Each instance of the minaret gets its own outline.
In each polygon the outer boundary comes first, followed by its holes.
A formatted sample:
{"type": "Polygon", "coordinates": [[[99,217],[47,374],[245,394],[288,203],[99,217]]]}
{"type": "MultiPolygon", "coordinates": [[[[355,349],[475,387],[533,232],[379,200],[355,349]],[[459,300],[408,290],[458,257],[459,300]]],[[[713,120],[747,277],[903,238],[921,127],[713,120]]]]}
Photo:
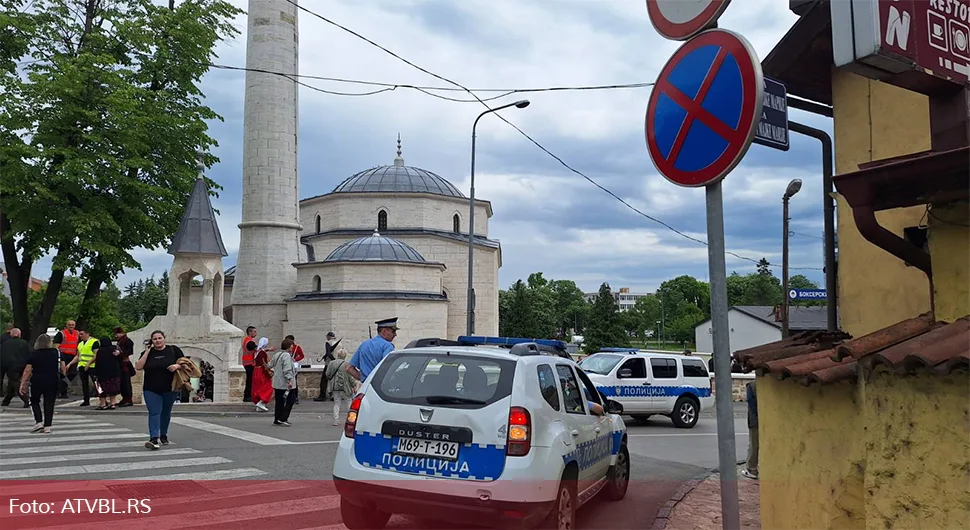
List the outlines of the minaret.
{"type": "Polygon", "coordinates": [[[252,71],[257,70],[298,74],[298,10],[294,4],[284,0],[249,0],[248,16],[247,61],[244,125],[243,188],[240,242],[232,292],[233,324],[243,329],[250,325],[256,326],[260,335],[268,337],[274,345],[283,339],[283,322],[287,319],[285,299],[297,292],[297,273],[292,264],[299,261],[299,238],[301,230],[298,209],[298,86],[294,80],[280,75],[252,71]]]}

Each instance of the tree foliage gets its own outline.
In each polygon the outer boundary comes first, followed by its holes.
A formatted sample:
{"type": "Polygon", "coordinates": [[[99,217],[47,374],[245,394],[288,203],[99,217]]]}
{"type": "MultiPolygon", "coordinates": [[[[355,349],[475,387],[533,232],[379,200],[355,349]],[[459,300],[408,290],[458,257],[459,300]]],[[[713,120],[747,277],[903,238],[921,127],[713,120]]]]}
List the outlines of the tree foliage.
{"type": "Polygon", "coordinates": [[[584,339],[583,348],[586,353],[593,353],[605,347],[622,347],[629,346],[629,336],[624,329],[624,325],[619,313],[615,297],[608,283],[602,283],[590,310],[589,322],[584,332],[584,339]]]}
{"type": "MultiPolygon", "coordinates": [[[[541,273],[532,273],[527,282],[517,281],[508,291],[500,291],[500,333],[504,336],[571,339],[571,333],[584,335],[584,350],[589,351],[606,346],[623,347],[633,340],[643,344],[649,337],[677,347],[694,344],[696,325],[710,318],[710,285],[686,274],[661,283],[656,292],[640,297],[631,309],[621,313],[617,311],[615,298],[608,284],[603,284],[594,304],[585,302],[585,296],[573,281],[565,280],[546,280],[541,273]]],[[[744,275],[734,272],[727,278],[728,306],[743,305],[776,306],[782,304],[781,280],[772,274],[766,260],[762,259],[756,272],[744,275]]],[[[789,278],[790,287],[798,289],[818,289],[817,284],[800,274],[789,278]]],[[[793,301],[793,305],[825,305],[824,301],[793,301]]]]}
{"type": "MultiPolygon", "coordinates": [[[[2,0],[0,19],[0,147],[0,226],[3,256],[10,276],[13,318],[32,337],[43,332],[52,317],[67,271],[86,280],[79,319],[94,319],[91,302],[102,294],[101,286],[127,268],[141,268],[131,251],[138,247],[153,249],[166,244],[175,232],[198,173],[199,154],[218,144],[207,133],[207,120],[222,118],[205,105],[198,86],[214,55],[215,44],[238,33],[230,22],[241,11],[224,0],[170,0],[167,6],[146,0],[2,0]],[[38,307],[28,307],[27,284],[34,261],[53,253],[53,271],[38,307]],[[19,71],[9,66],[12,61],[22,61],[19,71]]],[[[215,156],[204,154],[200,161],[207,168],[216,162],[215,156]]],[[[210,190],[220,188],[210,180],[210,190]]]]}

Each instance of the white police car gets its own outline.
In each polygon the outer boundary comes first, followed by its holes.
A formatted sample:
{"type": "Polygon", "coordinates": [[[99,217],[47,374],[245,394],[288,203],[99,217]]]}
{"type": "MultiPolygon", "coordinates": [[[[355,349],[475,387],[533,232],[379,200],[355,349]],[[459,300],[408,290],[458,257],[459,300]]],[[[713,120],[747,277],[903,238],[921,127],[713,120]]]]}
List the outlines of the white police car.
{"type": "Polygon", "coordinates": [[[576,509],[602,490],[613,501],[625,497],[630,473],[626,428],[620,416],[607,412],[599,416],[591,413],[587,398],[607,409],[618,410],[618,404],[605,400],[575,362],[534,341],[522,342],[509,349],[468,345],[480,337],[461,337],[456,342],[431,340],[436,346],[411,345],[388,355],[367,379],[353,400],[337,450],[333,472],[336,488],[340,495],[343,523],[351,529],[384,527],[391,514],[412,514],[459,524],[530,527],[539,523],[560,528],[574,528],[576,509]]]}
{"type": "Polygon", "coordinates": [[[669,416],[677,428],[692,428],[697,422],[701,412],[715,407],[710,377],[703,359],[677,354],[667,354],[640,352],[634,349],[612,348],[592,354],[583,360],[581,366],[599,390],[610,399],[618,402],[622,407],[622,413],[642,422],[654,414],[669,416]]]}

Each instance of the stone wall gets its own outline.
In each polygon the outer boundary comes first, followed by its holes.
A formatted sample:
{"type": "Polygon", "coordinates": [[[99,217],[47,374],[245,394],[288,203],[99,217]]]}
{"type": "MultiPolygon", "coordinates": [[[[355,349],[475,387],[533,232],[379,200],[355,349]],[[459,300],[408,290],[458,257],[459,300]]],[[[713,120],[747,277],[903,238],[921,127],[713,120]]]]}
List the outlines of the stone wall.
{"type": "Polygon", "coordinates": [[[376,321],[396,316],[400,318],[398,324],[401,328],[394,343],[399,348],[418,338],[447,336],[447,325],[450,307],[446,301],[426,300],[329,300],[317,301],[310,300],[289,303],[288,321],[284,323],[284,334],[293,334],[311,362],[315,362],[323,354],[327,331],[333,331],[341,341],[339,347],[346,348],[351,355],[363,341],[369,338],[369,330],[376,335],[376,321]]]}
{"type": "MultiPolygon", "coordinates": [[[[755,379],[754,374],[732,373],[732,401],[737,402],[746,402],[746,385],[755,379]]],[[[711,375],[711,384],[712,390],[716,395],[716,384],[713,372],[711,375]]]]}
{"type": "MultiPolygon", "coordinates": [[[[312,399],[319,396],[319,388],[321,376],[324,370],[324,366],[320,365],[312,365],[308,368],[301,368],[297,376],[299,395],[300,399],[312,399]]],[[[245,388],[246,374],[245,369],[241,366],[234,366],[229,370],[228,385],[228,398],[230,402],[242,402],[245,388]]]]}
{"type": "MultiPolygon", "coordinates": [[[[459,215],[461,232],[467,235],[468,199],[426,194],[367,193],[363,194],[343,194],[321,197],[302,201],[300,205],[300,221],[303,228],[302,236],[310,235],[316,232],[316,216],[321,216],[321,231],[353,228],[373,230],[378,227],[378,213],[382,210],[387,211],[387,228],[424,228],[453,232],[453,218],[455,214],[459,215]]],[[[487,236],[491,208],[489,202],[476,199],[475,222],[475,234],[487,236]]]]}
{"type": "Polygon", "coordinates": [[[438,294],[442,292],[441,274],[446,266],[434,264],[408,264],[388,262],[314,262],[298,266],[298,291],[302,293],[316,291],[315,278],[320,280],[320,292],[344,291],[414,291],[438,294]]]}

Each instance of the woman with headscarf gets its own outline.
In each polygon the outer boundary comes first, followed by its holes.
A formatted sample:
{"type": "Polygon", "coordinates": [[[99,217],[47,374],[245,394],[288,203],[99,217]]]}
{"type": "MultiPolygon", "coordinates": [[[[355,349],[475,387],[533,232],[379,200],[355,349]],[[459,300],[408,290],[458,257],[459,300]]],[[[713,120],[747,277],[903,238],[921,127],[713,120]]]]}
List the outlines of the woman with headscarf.
{"type": "Polygon", "coordinates": [[[265,412],[268,411],[267,404],[274,396],[274,390],[272,384],[272,373],[267,366],[269,361],[267,345],[268,347],[269,340],[264,337],[259,340],[254,358],[254,367],[252,387],[252,401],[255,405],[256,410],[265,412]]]}
{"type": "Polygon", "coordinates": [[[95,362],[96,388],[100,388],[99,396],[100,404],[97,410],[112,410],[116,409],[115,400],[121,390],[122,361],[120,349],[112,343],[110,337],[101,337],[100,342],[100,347],[96,352],[95,362]]]}

